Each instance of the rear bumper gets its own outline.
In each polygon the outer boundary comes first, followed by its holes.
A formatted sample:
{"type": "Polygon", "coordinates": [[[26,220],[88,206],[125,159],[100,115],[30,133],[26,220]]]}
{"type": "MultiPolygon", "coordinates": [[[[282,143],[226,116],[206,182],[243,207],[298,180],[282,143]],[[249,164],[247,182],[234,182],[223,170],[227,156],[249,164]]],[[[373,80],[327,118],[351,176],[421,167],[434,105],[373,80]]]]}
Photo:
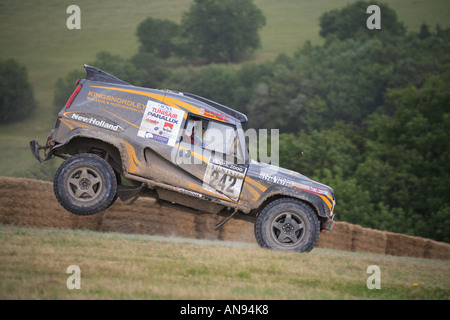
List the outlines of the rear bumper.
{"type": "Polygon", "coordinates": [[[34,140],[30,141],[30,148],[33,155],[35,159],[39,161],[41,163],[48,160],[53,158],[54,156],[52,151],[51,153],[51,149],[54,144],[52,144],[52,140],[54,131],[54,129],[49,132],[49,133],[47,137],[46,142],[44,146],[39,145],[38,140],[34,140]],[[41,150],[44,150],[44,158],[41,158],[40,153],[41,150]],[[50,149],[50,152],[47,151],[50,149]]]}
{"type": "Polygon", "coordinates": [[[46,151],[52,147],[48,146],[49,145],[43,146],[39,145],[38,140],[33,140],[31,141],[30,142],[30,148],[33,155],[35,159],[39,161],[41,163],[50,159],[53,158],[53,154],[50,152],[48,152],[46,151]],[[44,150],[44,158],[41,158],[40,154],[40,150],[44,150]]]}

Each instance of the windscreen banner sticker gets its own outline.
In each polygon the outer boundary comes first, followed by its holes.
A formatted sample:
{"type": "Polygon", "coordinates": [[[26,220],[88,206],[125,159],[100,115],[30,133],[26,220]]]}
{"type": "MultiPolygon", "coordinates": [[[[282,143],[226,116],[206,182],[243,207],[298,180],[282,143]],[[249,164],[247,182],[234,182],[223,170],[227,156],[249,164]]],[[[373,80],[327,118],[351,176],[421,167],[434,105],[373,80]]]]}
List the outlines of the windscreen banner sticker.
{"type": "Polygon", "coordinates": [[[225,161],[221,159],[211,158],[208,164],[205,172],[204,181],[205,184],[210,186],[219,192],[227,196],[236,202],[238,200],[247,168],[243,166],[236,165],[225,161]]]}
{"type": "Polygon", "coordinates": [[[182,124],[185,112],[179,109],[171,107],[167,105],[149,100],[145,109],[138,133],[138,136],[160,142],[170,146],[174,146],[182,124]]]}

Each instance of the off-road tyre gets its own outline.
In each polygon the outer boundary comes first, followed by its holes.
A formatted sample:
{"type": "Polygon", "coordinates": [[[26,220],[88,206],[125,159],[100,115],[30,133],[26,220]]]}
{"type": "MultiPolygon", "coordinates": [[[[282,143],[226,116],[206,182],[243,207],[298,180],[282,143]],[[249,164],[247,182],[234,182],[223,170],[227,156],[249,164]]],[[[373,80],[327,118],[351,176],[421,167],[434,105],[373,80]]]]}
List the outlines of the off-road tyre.
{"type": "Polygon", "coordinates": [[[58,169],[55,174],[53,187],[55,195],[60,204],[67,210],[78,215],[91,215],[107,209],[117,198],[116,194],[117,188],[117,178],[115,173],[107,161],[96,155],[95,154],[78,154],[66,160],[58,169]]]}
{"type": "Polygon", "coordinates": [[[258,244],[262,247],[275,250],[306,252],[311,251],[317,244],[320,232],[320,226],[318,218],[312,208],[307,204],[299,200],[288,198],[281,198],[270,203],[262,210],[258,217],[254,226],[255,237],[258,244]]]}

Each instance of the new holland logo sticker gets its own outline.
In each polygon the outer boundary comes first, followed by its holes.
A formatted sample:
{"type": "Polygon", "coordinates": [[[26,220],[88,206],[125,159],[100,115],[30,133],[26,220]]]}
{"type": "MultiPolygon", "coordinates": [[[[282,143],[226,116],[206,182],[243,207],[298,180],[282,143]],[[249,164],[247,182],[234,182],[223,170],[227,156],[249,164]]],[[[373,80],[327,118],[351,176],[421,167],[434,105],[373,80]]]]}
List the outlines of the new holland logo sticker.
{"type": "Polygon", "coordinates": [[[65,112],[63,115],[64,117],[82,122],[91,125],[110,130],[117,132],[119,131],[123,131],[123,130],[118,124],[114,122],[109,119],[104,118],[100,116],[86,113],[72,112],[65,112]]]}

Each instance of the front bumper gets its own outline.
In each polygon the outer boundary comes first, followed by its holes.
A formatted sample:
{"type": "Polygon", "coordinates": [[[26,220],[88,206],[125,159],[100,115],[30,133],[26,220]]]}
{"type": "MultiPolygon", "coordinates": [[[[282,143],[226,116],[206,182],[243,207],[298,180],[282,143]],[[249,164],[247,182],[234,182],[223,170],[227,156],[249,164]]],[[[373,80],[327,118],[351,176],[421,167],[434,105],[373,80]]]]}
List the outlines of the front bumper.
{"type": "Polygon", "coordinates": [[[331,231],[334,227],[336,224],[336,222],[332,219],[328,218],[328,219],[322,222],[321,226],[321,230],[331,231]]]}

